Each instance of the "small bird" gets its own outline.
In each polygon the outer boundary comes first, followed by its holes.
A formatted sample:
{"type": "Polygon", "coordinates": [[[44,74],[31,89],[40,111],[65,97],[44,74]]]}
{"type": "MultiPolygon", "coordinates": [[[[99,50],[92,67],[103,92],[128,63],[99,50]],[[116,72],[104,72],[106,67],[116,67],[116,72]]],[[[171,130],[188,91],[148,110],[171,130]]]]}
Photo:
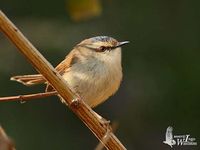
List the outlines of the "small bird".
{"type": "MultiPolygon", "coordinates": [[[[112,37],[104,36],[98,36],[84,40],[75,46],[62,62],[55,68],[57,70],[67,83],[70,89],[79,94],[80,97],[91,107],[95,107],[106,100],[117,91],[120,85],[122,78],[121,53],[121,46],[122,46],[130,42],[129,41],[119,42],[112,37]]],[[[47,84],[46,88],[46,92],[54,91],[53,87],[49,84],[41,74],[36,74],[34,75],[27,75],[17,76],[11,77],[11,81],[12,80],[19,82],[27,86],[44,83],[47,84]]]]}
{"type": "Polygon", "coordinates": [[[173,132],[172,134],[173,130],[173,127],[169,126],[166,130],[165,141],[162,142],[166,144],[168,144],[172,149],[172,146],[176,144],[176,142],[173,138],[173,132]]]}

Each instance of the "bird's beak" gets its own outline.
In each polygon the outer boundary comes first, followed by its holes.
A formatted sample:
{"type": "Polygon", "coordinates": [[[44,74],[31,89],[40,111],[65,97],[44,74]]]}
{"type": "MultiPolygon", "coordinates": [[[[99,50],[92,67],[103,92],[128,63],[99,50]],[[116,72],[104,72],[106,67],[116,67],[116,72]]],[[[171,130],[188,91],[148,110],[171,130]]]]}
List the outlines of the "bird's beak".
{"type": "Polygon", "coordinates": [[[120,47],[124,45],[129,43],[129,41],[122,41],[124,42],[119,42],[117,46],[115,47],[120,47]]]}

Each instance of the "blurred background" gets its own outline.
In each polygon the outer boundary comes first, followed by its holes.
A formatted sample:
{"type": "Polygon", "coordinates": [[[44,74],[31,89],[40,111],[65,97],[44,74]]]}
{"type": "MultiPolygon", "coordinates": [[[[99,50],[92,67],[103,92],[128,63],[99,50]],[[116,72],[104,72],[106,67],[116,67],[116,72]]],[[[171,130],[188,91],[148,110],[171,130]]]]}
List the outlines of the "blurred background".
{"type": "MultiPolygon", "coordinates": [[[[3,0],[0,4],[2,10],[53,65],[56,66],[68,53],[73,47],[83,39],[99,35],[106,35],[114,37],[120,41],[129,40],[131,43],[123,48],[123,69],[124,75],[122,84],[118,92],[106,102],[94,109],[100,114],[113,122],[117,122],[118,126],[116,134],[123,144],[130,150],[145,150],[149,149],[160,150],[167,150],[172,148],[164,143],[166,130],[168,126],[172,126],[174,135],[181,135],[190,134],[190,137],[196,138],[197,146],[174,146],[173,149],[182,150],[193,150],[200,149],[200,90],[200,18],[199,1],[176,0],[172,1],[146,0],[61,0],[54,1],[46,0],[11,0],[7,1],[3,0]]],[[[11,137],[19,150],[38,150],[47,149],[52,150],[77,149],[94,149],[99,142],[83,123],[67,108],[61,103],[57,97],[48,98],[30,101],[22,104],[19,102],[0,102],[0,123],[11,137]]],[[[46,87],[42,86],[26,87],[18,83],[9,81],[9,78],[14,75],[30,74],[37,73],[34,69],[16,49],[12,43],[1,32],[0,37],[0,97],[41,92],[46,87]]]]}

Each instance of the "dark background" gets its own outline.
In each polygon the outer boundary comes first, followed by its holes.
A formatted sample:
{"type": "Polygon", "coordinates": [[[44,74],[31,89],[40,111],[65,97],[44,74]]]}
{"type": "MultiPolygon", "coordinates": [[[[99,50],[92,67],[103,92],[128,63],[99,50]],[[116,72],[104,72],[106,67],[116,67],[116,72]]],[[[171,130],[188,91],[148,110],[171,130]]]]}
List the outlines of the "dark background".
{"type": "MultiPolygon", "coordinates": [[[[196,0],[189,1],[185,0],[164,1],[154,0],[105,0],[98,3],[100,11],[98,16],[84,19],[73,20],[70,13],[69,7],[69,1],[60,0],[55,1],[43,0],[10,0],[0,2],[1,8],[8,16],[51,63],[56,66],[75,45],[85,38],[101,35],[106,35],[114,37],[120,41],[129,40],[131,43],[123,48],[123,69],[124,75],[122,84],[119,90],[110,100],[99,106],[94,110],[109,120],[118,122],[119,125],[116,132],[117,136],[126,147],[131,150],[145,150],[149,149],[162,150],[172,149],[167,145],[164,144],[166,127],[171,126],[174,128],[173,133],[177,135],[189,134],[196,139],[198,146],[174,146],[174,149],[181,149],[190,150],[199,149],[200,141],[200,72],[200,2],[196,0]]],[[[73,113],[60,102],[57,97],[48,98],[32,101],[22,104],[19,102],[0,102],[0,123],[4,128],[15,143],[18,150],[38,150],[47,149],[51,150],[78,149],[94,149],[99,142],[94,136],[73,113]]],[[[31,74],[36,72],[33,68],[7,39],[3,34],[0,34],[0,96],[6,96],[42,92],[45,86],[27,87],[20,84],[9,81],[10,76],[21,74],[31,74]]],[[[74,0],[74,7],[79,3],[91,4],[86,0],[74,0]]]]}

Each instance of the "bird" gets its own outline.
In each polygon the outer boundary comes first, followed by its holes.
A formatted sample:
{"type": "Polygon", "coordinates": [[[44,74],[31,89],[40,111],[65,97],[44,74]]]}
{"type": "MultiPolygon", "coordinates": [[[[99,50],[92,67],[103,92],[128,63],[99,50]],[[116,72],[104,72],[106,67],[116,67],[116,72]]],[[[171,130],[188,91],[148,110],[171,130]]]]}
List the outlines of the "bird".
{"type": "MultiPolygon", "coordinates": [[[[117,40],[111,37],[107,36],[95,36],[97,37],[88,38],[82,41],[73,48],[61,63],[58,64],[55,68],[62,77],[63,77],[70,89],[79,95],[83,101],[91,107],[95,107],[107,100],[111,96],[116,93],[119,87],[122,80],[123,72],[122,74],[121,55],[121,47],[129,43],[129,41],[118,42],[117,40]]],[[[55,91],[54,89],[45,79],[41,74],[35,74],[31,75],[22,75],[14,76],[9,79],[19,82],[27,86],[30,86],[40,84],[46,84],[46,88],[45,92],[55,91]]]]}
{"type": "Polygon", "coordinates": [[[172,134],[173,128],[174,127],[169,126],[166,130],[165,139],[166,140],[162,142],[166,144],[168,144],[172,149],[172,146],[176,144],[176,142],[173,138],[173,132],[172,134]]]}

